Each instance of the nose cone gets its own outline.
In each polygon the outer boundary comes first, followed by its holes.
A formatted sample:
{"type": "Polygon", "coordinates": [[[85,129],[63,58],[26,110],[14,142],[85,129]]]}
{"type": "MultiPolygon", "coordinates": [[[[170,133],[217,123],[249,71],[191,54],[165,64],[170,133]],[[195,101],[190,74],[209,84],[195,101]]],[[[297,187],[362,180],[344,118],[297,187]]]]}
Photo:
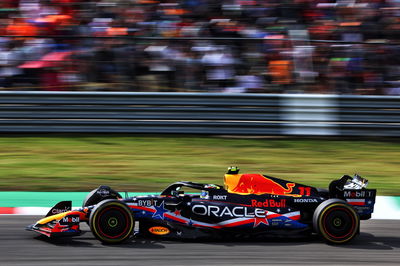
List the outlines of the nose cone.
{"type": "Polygon", "coordinates": [[[30,224],[32,225],[29,225],[24,229],[28,231],[33,231],[35,226],[35,224],[30,224]]]}

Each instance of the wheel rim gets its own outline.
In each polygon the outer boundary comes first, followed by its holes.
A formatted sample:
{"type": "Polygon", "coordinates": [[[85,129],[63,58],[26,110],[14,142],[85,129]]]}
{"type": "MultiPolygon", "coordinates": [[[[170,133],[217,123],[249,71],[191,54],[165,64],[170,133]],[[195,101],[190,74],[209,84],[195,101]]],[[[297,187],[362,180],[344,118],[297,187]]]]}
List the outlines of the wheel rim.
{"type": "Polygon", "coordinates": [[[322,222],[323,230],[331,239],[340,241],[345,240],[352,237],[355,233],[356,225],[356,219],[353,212],[349,209],[344,207],[335,207],[326,211],[326,212],[323,216],[322,222]]]}
{"type": "Polygon", "coordinates": [[[333,221],[333,225],[336,227],[340,227],[341,226],[343,222],[341,218],[339,217],[335,217],[333,221]]]}
{"type": "Polygon", "coordinates": [[[118,219],[115,217],[110,217],[108,220],[108,225],[111,227],[116,227],[118,224],[118,219]]]}
{"type": "Polygon", "coordinates": [[[117,206],[113,206],[105,208],[97,215],[96,219],[96,223],[98,226],[98,230],[101,235],[107,238],[111,239],[124,238],[129,231],[131,221],[129,216],[130,214],[126,212],[126,210],[121,207],[117,206]]]}

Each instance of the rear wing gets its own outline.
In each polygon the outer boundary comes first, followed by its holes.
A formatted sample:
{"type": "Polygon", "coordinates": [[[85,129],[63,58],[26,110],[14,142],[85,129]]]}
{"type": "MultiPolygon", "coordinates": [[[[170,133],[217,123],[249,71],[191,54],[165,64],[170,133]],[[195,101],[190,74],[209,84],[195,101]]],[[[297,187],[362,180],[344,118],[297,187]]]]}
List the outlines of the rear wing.
{"type": "Polygon", "coordinates": [[[359,215],[361,220],[365,220],[371,218],[371,214],[373,213],[376,196],[376,189],[345,189],[337,194],[341,198],[347,201],[348,204],[352,205],[359,215]]]}

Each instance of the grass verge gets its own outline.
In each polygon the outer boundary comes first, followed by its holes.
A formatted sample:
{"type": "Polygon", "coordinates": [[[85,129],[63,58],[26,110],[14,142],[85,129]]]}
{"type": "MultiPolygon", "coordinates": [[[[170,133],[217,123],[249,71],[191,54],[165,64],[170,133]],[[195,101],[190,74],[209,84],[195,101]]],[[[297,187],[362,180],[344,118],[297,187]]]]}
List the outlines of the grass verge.
{"type": "Polygon", "coordinates": [[[0,191],[88,191],[101,184],[109,185],[117,190],[140,191],[158,191],[174,181],[185,180],[221,184],[223,175],[227,167],[232,165],[239,166],[243,172],[262,173],[320,187],[327,187],[329,181],[342,175],[358,173],[370,180],[370,188],[378,188],[378,195],[400,195],[399,165],[400,144],[396,142],[341,140],[279,139],[240,139],[209,137],[171,137],[117,136],[113,135],[91,136],[73,135],[69,136],[28,136],[0,137],[0,191]]]}

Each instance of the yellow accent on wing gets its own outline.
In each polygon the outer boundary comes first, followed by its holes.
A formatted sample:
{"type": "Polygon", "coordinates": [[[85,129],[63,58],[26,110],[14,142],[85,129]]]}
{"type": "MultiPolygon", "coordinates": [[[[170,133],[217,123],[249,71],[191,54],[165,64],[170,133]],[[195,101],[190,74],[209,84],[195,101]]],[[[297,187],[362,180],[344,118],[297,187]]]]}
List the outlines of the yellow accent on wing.
{"type": "Polygon", "coordinates": [[[39,224],[45,224],[51,221],[55,220],[59,220],[66,216],[70,213],[72,212],[70,211],[66,211],[68,212],[65,212],[53,215],[43,218],[36,223],[39,224]]]}

